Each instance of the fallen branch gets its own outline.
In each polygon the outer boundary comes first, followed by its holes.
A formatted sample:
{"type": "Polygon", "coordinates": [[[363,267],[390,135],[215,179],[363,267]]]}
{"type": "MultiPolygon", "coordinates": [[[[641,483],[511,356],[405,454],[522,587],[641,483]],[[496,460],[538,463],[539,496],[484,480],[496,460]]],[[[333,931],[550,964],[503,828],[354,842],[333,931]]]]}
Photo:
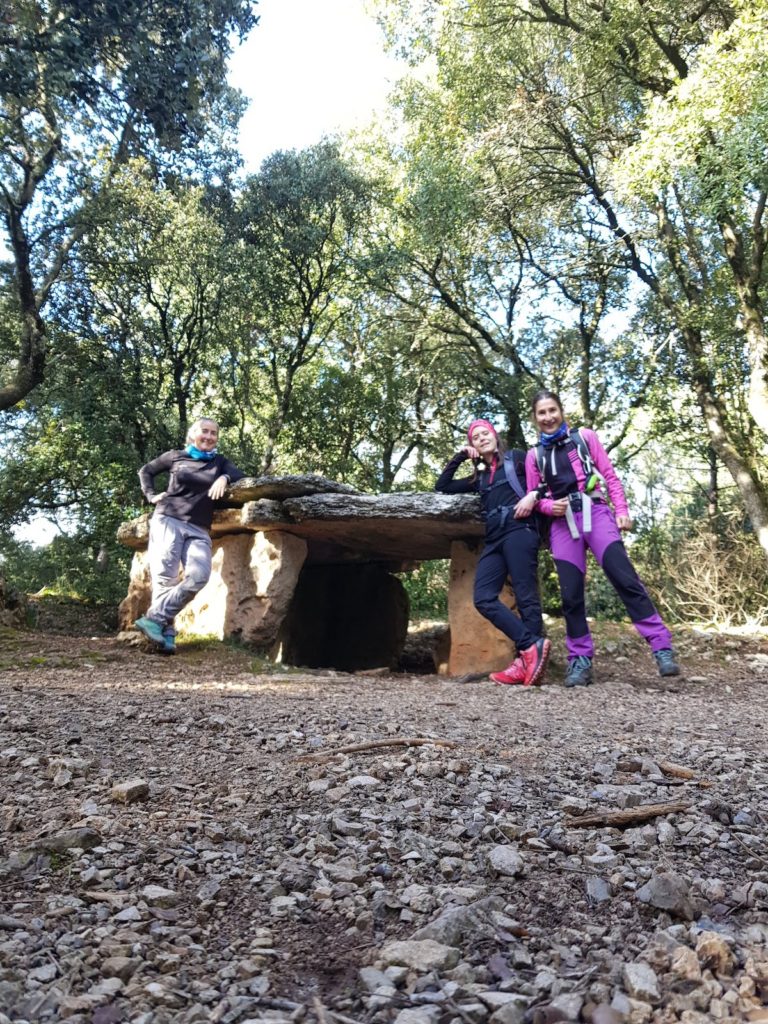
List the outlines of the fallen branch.
{"type": "Polygon", "coordinates": [[[695,775],[694,771],[685,767],[670,762],[660,761],[658,765],[663,774],[682,779],[693,779],[695,775]]]}
{"type": "Polygon", "coordinates": [[[268,1009],[280,1010],[288,1012],[294,1012],[305,1006],[303,1004],[280,998],[262,997],[256,997],[254,1000],[258,1006],[268,1009]]]}
{"type": "Polygon", "coordinates": [[[659,761],[658,765],[663,774],[675,778],[695,781],[697,785],[703,788],[708,788],[713,784],[709,781],[695,778],[695,772],[688,768],[671,762],[663,761],[659,761]]]}
{"type": "Polygon", "coordinates": [[[682,812],[688,809],[690,805],[686,803],[666,803],[664,804],[650,804],[632,807],[616,811],[607,811],[573,817],[566,819],[565,826],[570,828],[574,827],[583,828],[603,825],[611,827],[622,827],[644,821],[651,818],[668,814],[682,812]]]}
{"type": "Polygon", "coordinates": [[[765,866],[768,867],[768,861],[755,852],[752,848],[745,843],[735,831],[730,832],[731,838],[735,839],[750,856],[757,860],[765,866]]]}
{"type": "Polygon", "coordinates": [[[370,741],[338,748],[334,751],[320,752],[300,756],[296,760],[302,763],[306,762],[319,763],[330,760],[337,755],[364,751],[393,746],[408,746],[431,745],[453,748],[461,745],[457,741],[429,738],[394,738],[392,739],[370,741]]]}
{"type": "Polygon", "coordinates": [[[341,1022],[341,1024],[360,1024],[360,1022],[354,1019],[344,1015],[335,1010],[328,1010],[328,1014],[334,1019],[341,1022]]]}
{"type": "Polygon", "coordinates": [[[316,994],[312,999],[313,1008],[319,1024],[328,1024],[325,1008],[322,1004],[316,994]]]}

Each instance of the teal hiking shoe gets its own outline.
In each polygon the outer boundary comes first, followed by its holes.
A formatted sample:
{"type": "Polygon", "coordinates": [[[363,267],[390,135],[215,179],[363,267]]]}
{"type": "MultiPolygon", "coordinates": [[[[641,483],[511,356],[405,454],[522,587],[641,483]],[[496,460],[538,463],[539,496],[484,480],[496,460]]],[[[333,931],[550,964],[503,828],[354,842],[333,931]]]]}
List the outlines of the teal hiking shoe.
{"type": "Polygon", "coordinates": [[[164,642],[163,646],[162,653],[166,655],[175,655],[177,652],[175,635],[171,634],[165,633],[163,637],[164,642]]]}
{"type": "Polygon", "coordinates": [[[671,649],[663,649],[653,653],[656,661],[659,673],[661,677],[676,676],[680,674],[680,669],[675,660],[674,655],[671,649]]]}
{"type": "Polygon", "coordinates": [[[158,623],[146,617],[141,617],[134,622],[134,628],[143,634],[149,641],[158,646],[164,647],[165,643],[165,637],[163,633],[162,628],[158,623]]]}
{"type": "Polygon", "coordinates": [[[569,661],[565,682],[565,687],[581,687],[593,684],[592,659],[586,656],[577,656],[569,661]]]}

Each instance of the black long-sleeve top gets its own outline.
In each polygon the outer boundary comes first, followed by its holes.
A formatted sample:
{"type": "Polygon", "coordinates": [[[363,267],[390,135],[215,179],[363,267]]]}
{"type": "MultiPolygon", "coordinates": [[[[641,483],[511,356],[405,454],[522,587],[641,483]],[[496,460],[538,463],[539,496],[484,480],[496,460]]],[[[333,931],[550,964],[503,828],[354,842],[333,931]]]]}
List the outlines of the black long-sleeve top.
{"type": "MultiPolygon", "coordinates": [[[[451,458],[436,481],[435,490],[442,493],[455,494],[476,492],[480,495],[484,520],[486,524],[486,541],[495,541],[511,530],[521,528],[538,528],[535,514],[525,518],[515,519],[514,513],[519,497],[507,480],[504,464],[498,463],[493,475],[490,468],[484,472],[454,480],[458,467],[470,457],[462,449],[451,458]]],[[[526,491],[525,474],[525,451],[513,448],[505,456],[510,459],[524,495],[526,491]]]]}
{"type": "Polygon", "coordinates": [[[164,472],[170,473],[165,493],[155,507],[159,513],[191,523],[205,529],[210,530],[215,503],[208,495],[208,490],[216,479],[222,475],[228,476],[230,483],[243,478],[245,474],[219,453],[211,460],[195,460],[183,449],[168,451],[141,467],[139,474],[142,491],[149,502],[157,495],[154,486],[155,477],[164,472]]]}

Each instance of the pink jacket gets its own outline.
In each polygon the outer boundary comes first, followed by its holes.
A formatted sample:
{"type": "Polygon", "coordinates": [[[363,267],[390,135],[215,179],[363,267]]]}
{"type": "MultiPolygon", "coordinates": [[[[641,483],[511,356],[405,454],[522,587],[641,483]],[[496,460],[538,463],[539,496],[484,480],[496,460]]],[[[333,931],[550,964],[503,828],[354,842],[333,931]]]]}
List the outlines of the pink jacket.
{"type": "MultiPolygon", "coordinates": [[[[596,471],[604,478],[610,501],[617,516],[626,516],[630,514],[623,487],[607,454],[595,432],[588,428],[579,428],[579,432],[587,447],[596,471]]],[[[535,448],[528,451],[525,459],[526,482],[528,491],[536,490],[544,480],[538,468],[535,448]]],[[[573,468],[579,491],[584,491],[586,480],[583,466],[575,443],[567,454],[573,468]]],[[[553,499],[550,490],[547,497],[539,500],[537,504],[537,511],[551,516],[553,499]]],[[[601,483],[598,484],[594,492],[605,497],[601,483]]]]}

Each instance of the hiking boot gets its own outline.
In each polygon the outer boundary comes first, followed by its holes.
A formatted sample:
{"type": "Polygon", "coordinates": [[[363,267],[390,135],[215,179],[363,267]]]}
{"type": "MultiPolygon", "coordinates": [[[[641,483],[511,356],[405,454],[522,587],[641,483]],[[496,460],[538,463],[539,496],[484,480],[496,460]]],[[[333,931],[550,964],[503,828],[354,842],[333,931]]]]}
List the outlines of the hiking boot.
{"type": "Polygon", "coordinates": [[[676,676],[680,674],[680,669],[675,660],[674,655],[671,649],[663,649],[653,653],[655,658],[660,676],[664,677],[671,676],[676,676]]]}
{"type": "Polygon", "coordinates": [[[134,622],[134,628],[140,632],[150,641],[157,646],[164,647],[165,643],[165,637],[163,633],[162,628],[158,623],[146,617],[141,617],[134,622]]]}
{"type": "Polygon", "coordinates": [[[163,634],[163,644],[162,653],[166,655],[175,655],[177,650],[176,647],[175,634],[163,634]]]}
{"type": "Polygon", "coordinates": [[[522,662],[522,659],[519,657],[504,670],[490,675],[490,679],[494,681],[497,685],[514,685],[523,684],[525,677],[525,669],[522,662]]]}
{"type": "Polygon", "coordinates": [[[525,672],[523,683],[526,687],[537,684],[541,679],[545,671],[550,652],[551,642],[547,639],[539,639],[529,648],[521,652],[520,657],[525,672]]]}
{"type": "Polygon", "coordinates": [[[585,656],[576,656],[569,661],[568,667],[565,679],[565,687],[587,686],[593,683],[592,658],[585,656]]]}

